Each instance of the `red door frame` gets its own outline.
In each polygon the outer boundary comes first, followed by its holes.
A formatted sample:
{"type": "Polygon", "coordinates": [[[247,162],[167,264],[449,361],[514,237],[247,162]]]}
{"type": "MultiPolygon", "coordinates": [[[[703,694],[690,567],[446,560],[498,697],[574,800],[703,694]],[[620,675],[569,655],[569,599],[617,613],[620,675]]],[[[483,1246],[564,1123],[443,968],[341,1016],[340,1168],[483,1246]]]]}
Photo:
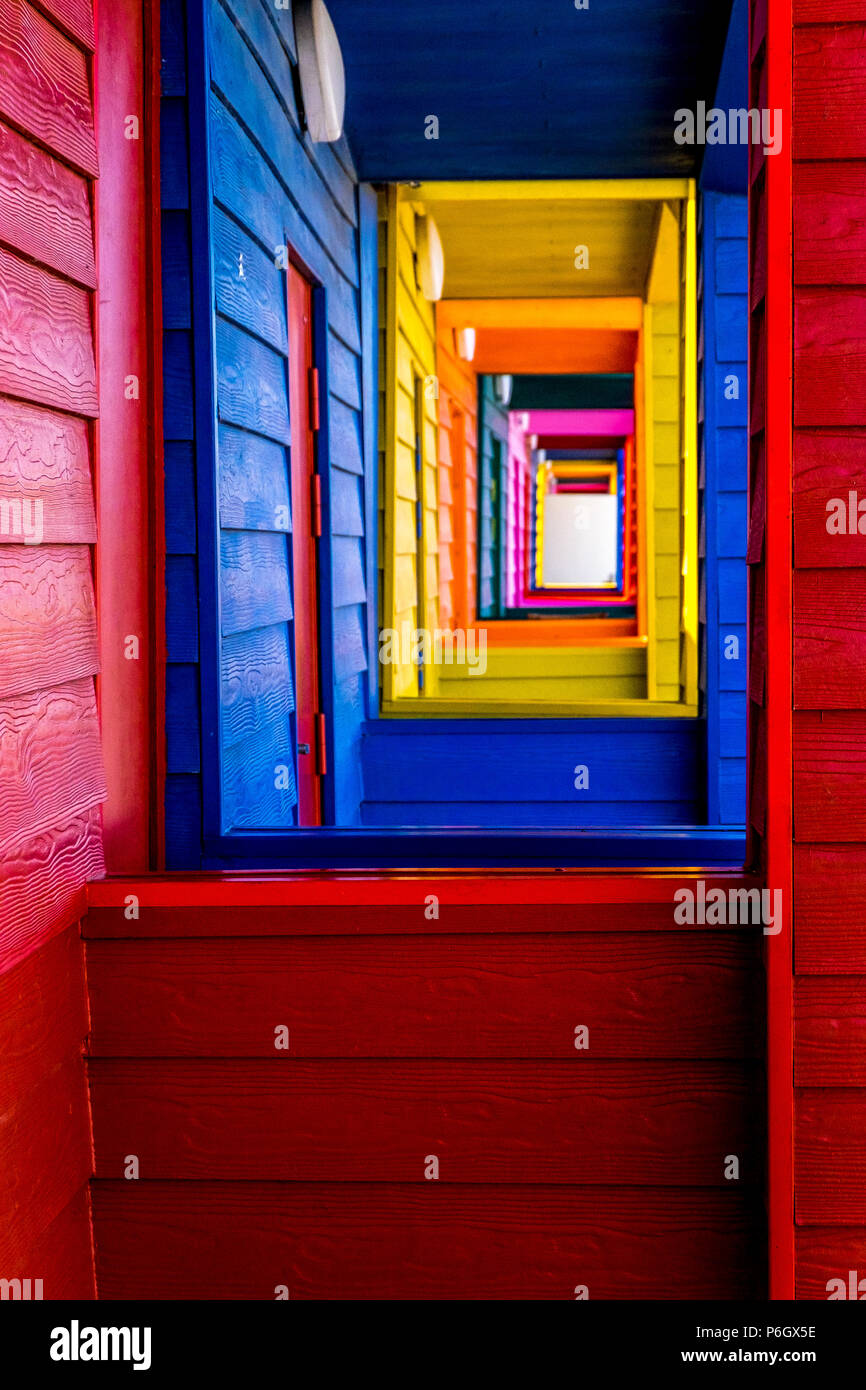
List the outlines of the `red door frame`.
{"type": "MultiPolygon", "coordinates": [[[[784,139],[780,153],[766,158],[767,238],[765,443],[766,447],[766,697],[767,716],[766,813],[767,887],[781,890],[783,910],[782,931],[766,938],[767,1006],[769,1297],[775,1301],[795,1298],[793,1002],[792,732],[793,728],[792,563],[792,372],[793,368],[792,171],[792,0],[768,0],[766,37],[767,107],[782,111],[784,139]]],[[[752,24],[760,20],[761,0],[751,0],[752,24]]]]}
{"type": "Polygon", "coordinates": [[[313,344],[313,285],[291,260],[287,272],[291,454],[291,543],[293,587],[293,614],[297,745],[298,823],[305,828],[322,824],[322,775],[326,772],[323,720],[320,705],[317,539],[321,534],[321,483],[317,472],[315,431],[318,427],[318,375],[314,367],[313,344]]]}
{"type": "Polygon", "coordinates": [[[159,6],[146,0],[119,3],[97,0],[94,96],[100,176],[95,189],[95,231],[98,283],[95,324],[100,410],[94,433],[97,536],[95,579],[101,666],[97,684],[107,788],[102,830],[108,872],[132,872],[160,866],[162,834],[162,726],[163,612],[161,282],[159,228],[159,6]]]}

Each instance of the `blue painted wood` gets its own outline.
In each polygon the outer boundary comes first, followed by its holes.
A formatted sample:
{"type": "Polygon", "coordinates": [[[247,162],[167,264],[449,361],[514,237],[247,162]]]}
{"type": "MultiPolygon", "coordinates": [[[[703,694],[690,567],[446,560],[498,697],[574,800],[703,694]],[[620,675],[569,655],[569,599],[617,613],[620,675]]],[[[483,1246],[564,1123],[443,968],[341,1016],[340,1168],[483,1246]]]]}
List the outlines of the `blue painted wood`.
{"type": "Polygon", "coordinates": [[[252,737],[242,742],[223,749],[222,766],[222,805],[225,832],[235,829],[277,829],[290,830],[296,823],[295,810],[297,795],[294,767],[294,737],[292,721],[287,719],[282,723],[270,722],[252,737]]]}
{"type": "MultiPolygon", "coordinates": [[[[367,662],[363,621],[364,616],[362,604],[336,608],[333,617],[334,643],[334,667],[336,680],[341,683],[360,672],[367,670],[367,662]]],[[[355,741],[359,730],[355,730],[355,741]]]]}
{"type": "Polygon", "coordinates": [[[164,445],[164,501],[166,554],[196,555],[196,521],[194,456],[192,443],[167,441],[164,445]]]}
{"type": "Polygon", "coordinates": [[[218,317],[216,323],[216,348],[219,419],[287,444],[291,442],[288,402],[288,388],[285,357],[273,351],[251,335],[218,317]]]}
{"type": "Polygon", "coordinates": [[[193,664],[173,664],[168,665],[166,675],[166,738],[167,772],[171,774],[198,774],[200,770],[200,727],[198,697],[198,667],[193,664]]]}
{"type": "Polygon", "coordinates": [[[167,657],[169,663],[197,663],[199,654],[198,645],[198,601],[195,557],[185,555],[179,556],[167,555],[166,560],[166,635],[167,657]]]}
{"type": "Polygon", "coordinates": [[[192,440],[194,436],[193,411],[193,347],[191,335],[184,331],[171,331],[163,333],[163,403],[164,437],[169,440],[192,440]]]}
{"type": "Polygon", "coordinates": [[[698,802],[700,744],[704,733],[697,721],[664,721],[661,730],[650,727],[654,721],[614,721],[618,728],[598,727],[599,721],[574,721],[567,731],[549,732],[542,721],[528,721],[520,732],[500,732],[499,721],[447,721],[443,732],[437,722],[399,721],[400,732],[378,733],[380,727],[396,721],[379,721],[365,726],[363,744],[365,802],[471,803],[561,803],[567,807],[592,806],[596,824],[605,819],[600,807],[629,802],[635,813],[633,824],[653,819],[656,802],[698,802]],[[587,767],[588,788],[575,789],[575,767],[587,767]],[[622,722],[638,726],[623,731],[622,722]]]}
{"type": "Polygon", "coordinates": [[[166,98],[161,103],[160,126],[160,161],[161,205],[163,209],[185,209],[189,207],[189,175],[187,145],[186,102],[178,98],[166,98]]]}
{"type": "Polygon", "coordinates": [[[171,285],[171,294],[163,297],[163,326],[165,330],[191,328],[191,258],[188,214],[183,211],[164,211],[161,218],[161,252],[163,285],[171,285]]]}
{"type": "Polygon", "coordinates": [[[293,664],[287,624],[280,624],[228,636],[223,643],[221,671],[222,738],[224,748],[235,746],[275,725],[283,729],[295,709],[293,664]]]}
{"type": "Polygon", "coordinates": [[[701,814],[702,801],[653,802],[651,807],[629,802],[584,803],[574,804],[535,802],[475,802],[467,801],[434,803],[412,802],[398,803],[362,803],[362,822],[364,826],[472,827],[489,829],[595,827],[603,822],[613,826],[642,826],[649,814],[656,826],[676,826],[695,822],[701,814]]]}
{"type": "Polygon", "coordinates": [[[350,605],[363,606],[366,601],[366,589],[364,573],[362,546],[358,537],[336,535],[332,534],[331,545],[333,565],[333,591],[335,609],[350,605]]]}
{"type": "Polygon", "coordinates": [[[331,529],[333,534],[348,537],[363,537],[365,533],[363,480],[352,473],[344,472],[341,468],[334,466],[334,460],[332,455],[331,466],[331,529]]]}
{"type": "Polygon", "coordinates": [[[166,867],[170,870],[197,870],[201,864],[202,832],[202,809],[201,780],[198,776],[169,774],[166,778],[165,807],[166,867]]]}
{"type": "Polygon", "coordinates": [[[733,808],[740,807],[735,823],[745,817],[746,741],[744,707],[741,717],[731,717],[726,702],[735,692],[744,699],[746,683],[746,609],[747,451],[746,416],[747,234],[744,197],[707,192],[702,195],[701,285],[701,315],[704,358],[700,365],[704,413],[699,442],[703,463],[701,584],[705,597],[701,646],[706,665],[705,694],[707,738],[707,812],[710,823],[728,823],[733,808]],[[740,381],[741,400],[726,400],[726,380],[733,375],[740,381]]]}
{"type": "Polygon", "coordinates": [[[265,254],[257,243],[227,215],[218,208],[214,212],[214,268],[217,310],[221,315],[255,335],[284,356],[288,351],[285,273],[278,268],[274,256],[265,254]]]}
{"type": "Polygon", "coordinates": [[[186,15],[183,0],[161,0],[160,15],[161,66],[160,71],[162,98],[186,96],[186,15]]]}
{"type": "Polygon", "coordinates": [[[711,5],[684,4],[682,0],[606,0],[578,10],[573,3],[529,5],[523,0],[468,4],[463,0],[444,0],[420,23],[418,6],[402,0],[328,0],[344,54],[348,89],[347,128],[361,179],[562,178],[643,177],[696,174],[702,148],[675,144],[673,112],[713,96],[728,26],[730,0],[711,5]],[[429,112],[439,117],[439,139],[424,139],[424,120],[429,112]]]}
{"type": "MultiPolygon", "coordinates": [[[[375,190],[368,185],[358,185],[358,213],[360,297],[360,320],[363,410],[360,415],[352,417],[362,430],[362,463],[364,502],[365,570],[368,593],[366,609],[366,641],[369,654],[365,712],[370,719],[379,711],[379,665],[372,655],[378,652],[377,627],[378,568],[377,561],[378,521],[378,360],[378,200],[375,190]]],[[[331,458],[343,468],[342,455],[335,452],[335,411],[331,409],[331,458]]],[[[359,818],[361,796],[360,775],[358,770],[357,804],[359,818]]],[[[360,769],[360,759],[354,765],[360,769]]]]}
{"type": "Polygon", "coordinates": [[[287,451],[284,446],[243,430],[221,424],[218,433],[219,506],[220,525],[225,530],[257,530],[287,532],[291,531],[291,509],[287,451]]]}
{"type": "Polygon", "coordinates": [[[287,542],[285,536],[276,533],[222,531],[220,538],[220,571],[221,629],[223,636],[292,620],[292,611],[289,578],[287,542]]]}
{"type": "MultiPolygon", "coordinates": [[[[734,0],[713,105],[725,110],[745,108],[749,106],[748,91],[748,0],[734,0]]],[[[748,187],[748,147],[744,145],[726,144],[704,147],[701,174],[701,186],[702,190],[744,195],[748,187]]],[[[728,234],[720,230],[719,235],[728,234]]]]}

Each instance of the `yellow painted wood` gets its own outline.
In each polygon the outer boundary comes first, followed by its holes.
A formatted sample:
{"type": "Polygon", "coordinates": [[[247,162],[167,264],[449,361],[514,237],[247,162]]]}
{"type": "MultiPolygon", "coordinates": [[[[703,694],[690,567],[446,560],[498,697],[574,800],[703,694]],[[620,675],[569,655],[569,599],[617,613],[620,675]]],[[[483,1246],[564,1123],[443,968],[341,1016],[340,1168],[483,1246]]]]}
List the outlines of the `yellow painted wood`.
{"type": "Polygon", "coordinates": [[[642,301],[639,295],[616,299],[608,297],[568,298],[513,298],[444,300],[439,303],[437,316],[443,328],[548,329],[572,329],[579,330],[610,329],[635,332],[640,329],[642,320],[642,301]]]}
{"type": "Polygon", "coordinates": [[[474,202],[499,201],[505,198],[545,202],[562,200],[591,201],[661,201],[689,197],[689,179],[665,179],[553,180],[478,181],[466,182],[436,181],[424,182],[413,187],[400,185],[399,198],[425,207],[448,202],[474,202]]]}
{"type": "Polygon", "coordinates": [[[682,325],[683,431],[683,615],[682,620],[684,697],[686,701],[696,702],[698,687],[698,632],[699,628],[698,571],[697,388],[697,276],[695,183],[690,180],[689,195],[684,207],[684,269],[682,325]]]}
{"type": "Polygon", "coordinates": [[[695,718],[699,707],[675,701],[664,702],[641,699],[603,699],[591,698],[574,701],[515,700],[507,703],[482,698],[476,695],[472,700],[456,700],[439,697],[426,700],[406,700],[383,702],[382,713],[384,717],[410,718],[492,718],[505,716],[512,718],[624,718],[695,718]]]}

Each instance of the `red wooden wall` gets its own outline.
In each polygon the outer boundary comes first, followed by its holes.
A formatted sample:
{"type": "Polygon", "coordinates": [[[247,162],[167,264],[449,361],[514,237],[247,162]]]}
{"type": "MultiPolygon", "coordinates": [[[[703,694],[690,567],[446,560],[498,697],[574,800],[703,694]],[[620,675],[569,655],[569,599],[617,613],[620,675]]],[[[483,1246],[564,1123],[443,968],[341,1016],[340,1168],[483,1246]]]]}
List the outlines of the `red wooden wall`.
{"type": "Polygon", "coordinates": [[[443,878],[148,879],[94,884],[85,929],[92,1021],[89,1070],[95,1145],[94,1232],[100,1298],[273,1299],[282,1285],[293,1299],[574,1299],[579,1285],[594,1299],[750,1298],[764,1294],[762,992],[759,928],[680,927],[673,920],[673,891],[695,875],[502,874],[443,878]],[[725,1173],[728,1154],[739,1160],[738,1178],[725,1173]]]}
{"type": "Polygon", "coordinates": [[[866,767],[866,533],[829,533],[827,505],[834,499],[866,499],[866,119],[866,4],[861,0],[794,0],[793,73],[794,82],[793,177],[794,307],[793,454],[794,526],[794,637],[793,670],[795,1112],[796,1296],[826,1300],[829,1280],[866,1277],[866,767]]]}
{"type": "Polygon", "coordinates": [[[96,537],[93,498],[93,420],[97,412],[93,293],[96,285],[92,196],[97,167],[92,78],[93,16],[90,0],[0,0],[0,787],[0,1058],[0,1171],[4,1176],[0,1206],[0,1277],[43,1278],[45,1297],[91,1297],[93,1286],[87,1186],[91,1170],[88,1106],[82,1052],[87,1016],[78,921],[83,905],[82,883],[103,871],[99,807],[105,792],[94,684],[98,661],[91,550],[96,537]],[[31,523],[29,544],[22,533],[25,516],[31,523]]]}

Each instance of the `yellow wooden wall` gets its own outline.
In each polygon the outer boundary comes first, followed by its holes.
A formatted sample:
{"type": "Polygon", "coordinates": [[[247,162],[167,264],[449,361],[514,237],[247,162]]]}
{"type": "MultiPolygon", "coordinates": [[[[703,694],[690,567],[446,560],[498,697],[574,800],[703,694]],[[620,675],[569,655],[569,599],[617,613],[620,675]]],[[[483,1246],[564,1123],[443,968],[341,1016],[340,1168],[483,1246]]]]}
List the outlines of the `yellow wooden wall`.
{"type": "MultiPolygon", "coordinates": [[[[398,202],[395,186],[382,191],[379,201],[380,337],[380,564],[383,568],[381,583],[380,627],[398,631],[436,628],[438,617],[437,393],[434,306],[425,300],[418,289],[415,270],[415,213],[411,205],[398,202]],[[422,461],[420,477],[416,469],[416,450],[420,442],[422,461]],[[421,537],[417,533],[419,492],[421,503],[421,537]]],[[[420,693],[415,663],[399,659],[382,666],[383,699],[390,700],[420,693]]]]}

